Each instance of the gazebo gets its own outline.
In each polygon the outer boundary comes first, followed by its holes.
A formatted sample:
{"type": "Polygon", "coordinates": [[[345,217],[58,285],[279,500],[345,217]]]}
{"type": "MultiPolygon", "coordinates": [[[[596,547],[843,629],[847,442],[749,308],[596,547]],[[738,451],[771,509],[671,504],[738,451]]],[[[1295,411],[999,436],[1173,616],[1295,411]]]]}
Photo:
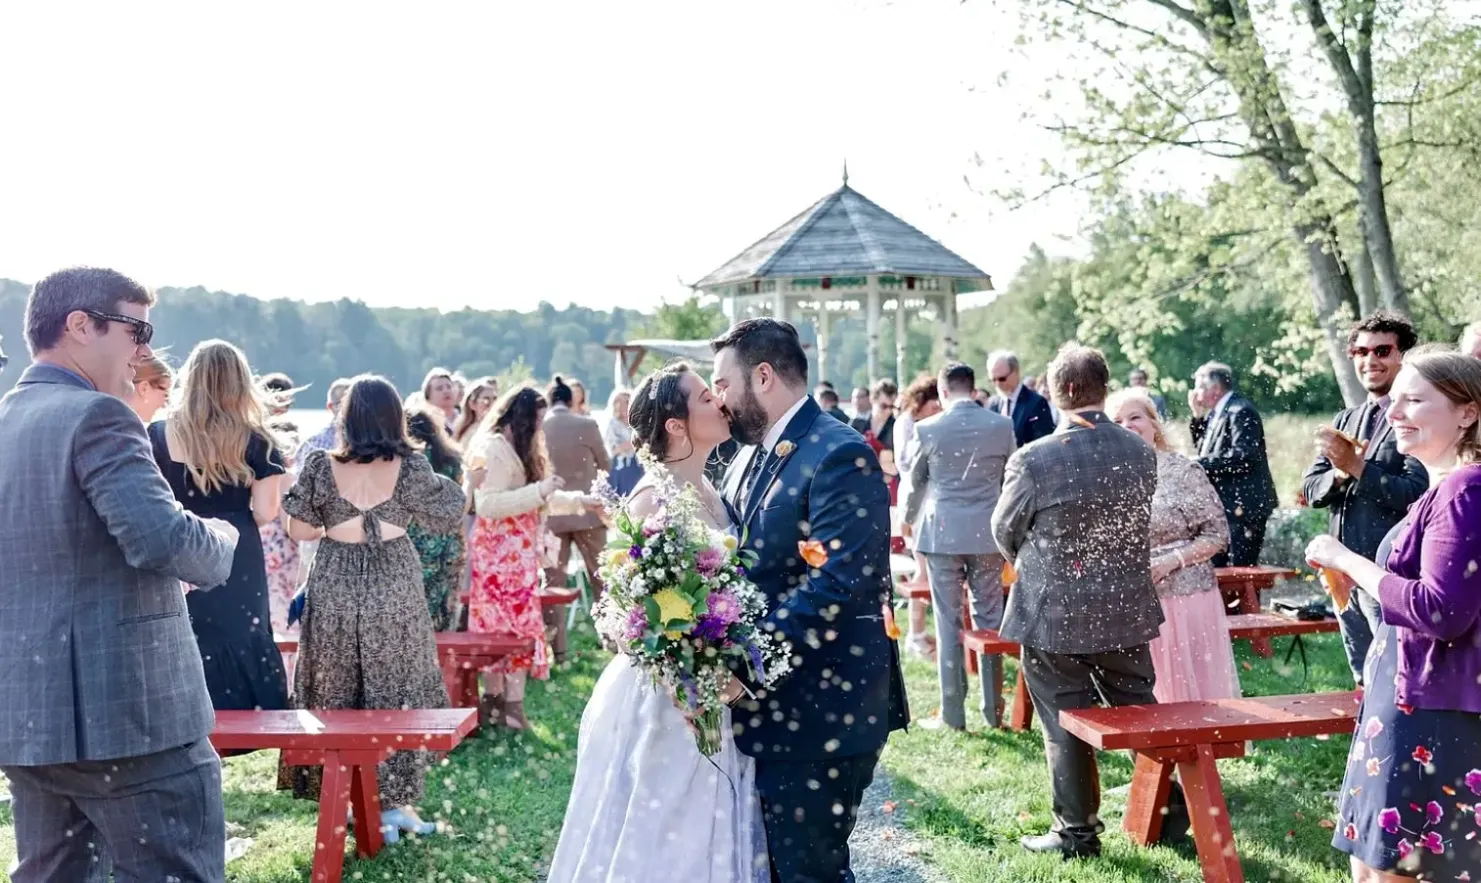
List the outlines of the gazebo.
{"type": "Polygon", "coordinates": [[[906,328],[912,313],[934,317],[948,359],[956,356],[958,294],[993,290],[991,276],[850,187],[846,167],[841,186],[691,286],[695,290],[719,298],[731,323],[749,315],[768,314],[791,321],[813,318],[817,329],[819,377],[827,379],[830,315],[866,311],[867,361],[870,380],[880,377],[880,322],[886,311],[894,314],[897,348],[896,379],[905,382],[906,328]]]}

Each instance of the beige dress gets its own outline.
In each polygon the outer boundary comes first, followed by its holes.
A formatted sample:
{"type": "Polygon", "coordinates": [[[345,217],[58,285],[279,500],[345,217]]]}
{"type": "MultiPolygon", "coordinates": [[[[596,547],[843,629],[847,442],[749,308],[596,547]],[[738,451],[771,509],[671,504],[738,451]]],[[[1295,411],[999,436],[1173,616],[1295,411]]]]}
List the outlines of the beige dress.
{"type": "MultiPolygon", "coordinates": [[[[1223,603],[1212,564],[1204,560],[1175,571],[1155,586],[1166,618],[1158,636],[1149,644],[1157,678],[1153,693],[1159,702],[1170,702],[1229,698],[1241,696],[1223,603]]],[[[1226,549],[1230,538],[1222,504],[1206,474],[1196,463],[1174,452],[1158,452],[1158,485],[1153,500],[1150,526],[1152,557],[1187,549],[1197,542],[1211,542],[1226,549]]]]}

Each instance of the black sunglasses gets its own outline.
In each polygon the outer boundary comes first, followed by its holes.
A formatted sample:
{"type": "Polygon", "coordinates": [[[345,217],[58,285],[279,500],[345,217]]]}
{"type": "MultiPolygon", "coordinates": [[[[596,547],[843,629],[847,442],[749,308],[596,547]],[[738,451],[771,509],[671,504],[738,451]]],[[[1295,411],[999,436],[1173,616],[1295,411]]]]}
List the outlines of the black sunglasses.
{"type": "Polygon", "coordinates": [[[1371,354],[1379,358],[1388,358],[1396,349],[1395,345],[1387,344],[1381,344],[1373,347],[1351,346],[1348,350],[1349,356],[1354,359],[1366,357],[1371,354]]]}
{"type": "Polygon", "coordinates": [[[88,309],[81,311],[96,320],[122,323],[131,326],[135,344],[139,346],[148,345],[152,339],[154,330],[152,325],[147,321],[123,315],[102,312],[88,309]]]}
{"type": "Polygon", "coordinates": [[[996,376],[992,378],[996,383],[1004,383],[1008,380],[1010,375],[1005,375],[1000,377],[996,376]]]}

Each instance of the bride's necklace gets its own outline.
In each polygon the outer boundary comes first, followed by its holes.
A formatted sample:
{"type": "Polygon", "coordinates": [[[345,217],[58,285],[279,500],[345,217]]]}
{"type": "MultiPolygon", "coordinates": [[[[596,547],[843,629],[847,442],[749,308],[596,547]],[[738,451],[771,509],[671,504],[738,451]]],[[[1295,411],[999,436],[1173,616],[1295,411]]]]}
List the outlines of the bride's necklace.
{"type": "Polygon", "coordinates": [[[712,490],[708,486],[702,485],[698,488],[698,496],[702,506],[715,524],[725,524],[728,520],[728,514],[724,507],[723,501],[717,492],[712,490]]]}

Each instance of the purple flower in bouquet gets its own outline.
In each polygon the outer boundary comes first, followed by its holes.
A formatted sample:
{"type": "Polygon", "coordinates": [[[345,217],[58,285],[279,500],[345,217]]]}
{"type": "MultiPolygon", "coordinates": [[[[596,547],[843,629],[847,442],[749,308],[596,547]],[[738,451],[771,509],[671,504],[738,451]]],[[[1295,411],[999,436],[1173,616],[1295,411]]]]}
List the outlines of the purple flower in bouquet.
{"type": "Polygon", "coordinates": [[[696,620],[693,635],[698,638],[713,643],[720,641],[725,636],[729,623],[720,617],[713,614],[702,614],[696,620]]]}
{"type": "Polygon", "coordinates": [[[707,577],[712,576],[722,567],[728,556],[727,550],[717,547],[707,547],[697,554],[695,561],[697,570],[700,574],[707,577]]]}
{"type": "Polygon", "coordinates": [[[749,659],[755,676],[757,680],[764,681],[766,677],[765,672],[764,659],[759,649],[753,644],[749,644],[746,648],[749,659]]]}
{"type": "Polygon", "coordinates": [[[739,600],[731,592],[714,592],[707,599],[708,613],[728,624],[739,621],[741,615],[741,606],[739,600]]]}
{"type": "Polygon", "coordinates": [[[646,613],[643,607],[637,606],[629,611],[623,635],[625,639],[630,641],[642,638],[648,629],[648,623],[646,613]]]}
{"type": "Polygon", "coordinates": [[[641,546],[637,545],[632,545],[629,550],[629,557],[634,560],[640,560],[643,556],[643,550],[641,546]]]}

